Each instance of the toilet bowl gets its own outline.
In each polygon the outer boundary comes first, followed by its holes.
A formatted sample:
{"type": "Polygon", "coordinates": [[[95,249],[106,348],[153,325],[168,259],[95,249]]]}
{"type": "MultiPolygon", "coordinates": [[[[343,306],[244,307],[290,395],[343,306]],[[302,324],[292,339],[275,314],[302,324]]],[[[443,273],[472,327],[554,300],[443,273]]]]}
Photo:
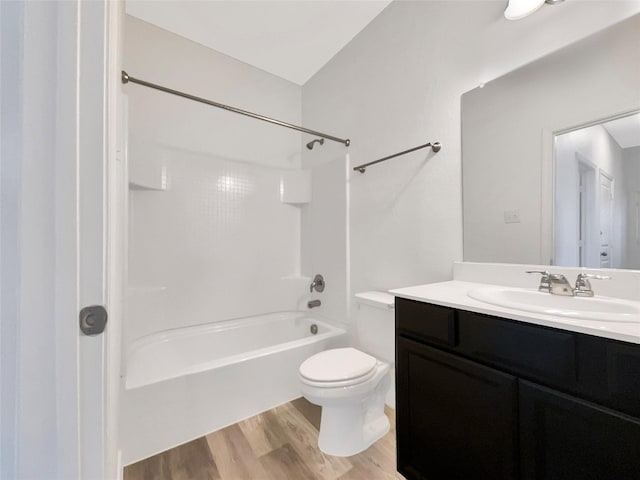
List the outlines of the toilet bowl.
{"type": "Polygon", "coordinates": [[[354,348],[348,347],[323,351],[310,357],[302,363],[299,369],[299,376],[304,397],[312,403],[322,407],[321,422],[318,444],[321,451],[329,455],[342,456],[351,456],[363,451],[389,431],[390,425],[384,410],[385,397],[390,385],[389,369],[390,365],[354,348]]]}

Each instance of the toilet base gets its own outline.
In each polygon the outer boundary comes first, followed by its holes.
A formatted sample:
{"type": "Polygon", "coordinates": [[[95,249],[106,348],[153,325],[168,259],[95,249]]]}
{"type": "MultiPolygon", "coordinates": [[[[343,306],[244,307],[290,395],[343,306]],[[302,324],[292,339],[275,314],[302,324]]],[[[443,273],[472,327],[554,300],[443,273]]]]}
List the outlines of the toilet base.
{"type": "Polygon", "coordinates": [[[320,386],[311,384],[301,376],[302,392],[305,398],[312,403],[322,407],[318,444],[320,450],[328,455],[345,457],[355,455],[365,450],[389,431],[390,423],[384,411],[386,394],[390,387],[389,364],[377,361],[373,376],[346,386],[342,385],[320,386]]]}
{"type": "Polygon", "coordinates": [[[375,442],[384,436],[390,430],[390,423],[384,411],[384,398],[389,386],[389,379],[385,376],[371,396],[363,401],[337,405],[326,405],[322,407],[320,431],[318,445],[322,452],[329,455],[345,457],[355,455],[365,450],[375,442]]]}
{"type": "Polygon", "coordinates": [[[323,453],[334,456],[352,456],[365,450],[389,431],[390,423],[383,411],[376,416],[364,414],[361,404],[337,407],[323,407],[318,445],[323,453]]]}

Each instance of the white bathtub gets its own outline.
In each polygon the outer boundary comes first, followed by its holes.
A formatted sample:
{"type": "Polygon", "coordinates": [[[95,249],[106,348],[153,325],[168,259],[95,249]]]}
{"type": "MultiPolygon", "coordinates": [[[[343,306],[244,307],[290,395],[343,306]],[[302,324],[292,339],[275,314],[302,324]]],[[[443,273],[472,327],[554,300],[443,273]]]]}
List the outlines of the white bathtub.
{"type": "Polygon", "coordinates": [[[308,356],[323,350],[347,345],[346,332],[301,312],[279,312],[259,316],[178,329],[158,333],[139,339],[132,344],[127,354],[121,410],[121,443],[123,463],[126,465],[226,426],[301,396],[297,375],[298,367],[308,356]],[[317,334],[311,334],[311,324],[317,324],[317,334]]]}

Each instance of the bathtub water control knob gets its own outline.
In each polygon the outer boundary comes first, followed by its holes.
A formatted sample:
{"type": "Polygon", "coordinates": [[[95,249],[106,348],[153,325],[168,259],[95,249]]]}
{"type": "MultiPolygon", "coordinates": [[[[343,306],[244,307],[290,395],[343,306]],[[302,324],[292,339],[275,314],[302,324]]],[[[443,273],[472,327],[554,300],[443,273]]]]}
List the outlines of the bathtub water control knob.
{"type": "Polygon", "coordinates": [[[310,285],[310,293],[312,293],[314,289],[318,292],[320,293],[324,291],[325,286],[325,282],[323,276],[320,274],[316,274],[313,281],[310,285]]]}

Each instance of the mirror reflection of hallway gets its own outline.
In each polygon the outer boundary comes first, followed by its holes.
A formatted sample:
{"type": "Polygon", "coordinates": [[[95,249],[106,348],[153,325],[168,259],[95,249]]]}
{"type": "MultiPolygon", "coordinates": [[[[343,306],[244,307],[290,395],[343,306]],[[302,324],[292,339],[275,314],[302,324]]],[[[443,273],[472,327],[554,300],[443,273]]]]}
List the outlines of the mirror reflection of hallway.
{"type": "Polygon", "coordinates": [[[599,185],[600,187],[598,201],[599,225],[600,228],[599,233],[600,242],[599,249],[599,268],[611,268],[611,260],[613,252],[612,231],[613,222],[614,200],[613,190],[614,180],[604,172],[600,171],[600,178],[599,185]]]}
{"type": "Polygon", "coordinates": [[[555,169],[554,206],[554,264],[559,265],[598,268],[640,268],[640,219],[637,193],[640,189],[640,113],[633,113],[555,135],[554,147],[555,169]]]}
{"type": "Polygon", "coordinates": [[[578,161],[579,177],[579,215],[578,219],[579,223],[578,231],[579,267],[585,267],[589,264],[589,260],[597,246],[591,233],[595,230],[591,226],[596,224],[593,215],[595,208],[595,181],[596,167],[578,154],[576,155],[578,161]]]}

